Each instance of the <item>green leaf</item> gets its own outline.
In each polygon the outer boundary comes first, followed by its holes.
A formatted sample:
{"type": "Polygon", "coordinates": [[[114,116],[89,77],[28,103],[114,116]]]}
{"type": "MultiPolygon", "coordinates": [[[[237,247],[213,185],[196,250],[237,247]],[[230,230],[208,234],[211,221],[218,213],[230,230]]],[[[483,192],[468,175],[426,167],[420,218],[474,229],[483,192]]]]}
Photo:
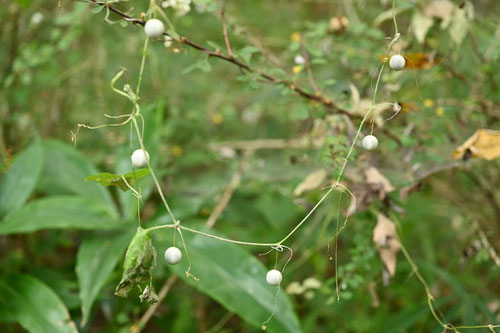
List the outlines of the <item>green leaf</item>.
{"type": "Polygon", "coordinates": [[[246,47],[245,47],[236,51],[235,53],[235,57],[240,57],[244,59],[244,61],[248,63],[250,60],[253,53],[259,52],[259,49],[255,48],[257,47],[248,46],[246,47]]]}
{"type": "Polygon", "coordinates": [[[208,60],[208,58],[204,58],[206,59],[200,61],[198,64],[198,66],[201,70],[202,71],[206,73],[211,71],[211,66],[208,60]]]}
{"type": "Polygon", "coordinates": [[[183,69],[182,74],[188,74],[197,68],[198,68],[198,62],[197,62],[195,63],[194,63],[190,65],[183,69]]]}
{"type": "Polygon", "coordinates": [[[32,1],[33,0],[17,0],[14,2],[16,2],[24,8],[28,8],[30,5],[32,1]]]}
{"type": "Polygon", "coordinates": [[[207,41],[207,45],[208,45],[213,48],[213,49],[217,51],[218,50],[223,50],[223,48],[219,45],[216,43],[211,41],[207,41]]]}
{"type": "MultiPolygon", "coordinates": [[[[383,327],[379,328],[381,332],[392,333],[404,332],[406,331],[418,322],[424,319],[431,320],[432,316],[430,312],[427,302],[419,305],[410,307],[409,309],[401,311],[398,315],[394,315],[389,322],[384,322],[383,327]]],[[[434,304],[437,308],[453,299],[453,295],[451,295],[443,298],[439,298],[434,304]]]]}
{"type": "Polygon", "coordinates": [[[54,292],[44,284],[38,280],[28,275],[16,275],[0,279],[0,312],[13,319],[30,332],[43,333],[78,332],[76,327],[70,317],[68,310],[54,292]]]}
{"type": "Polygon", "coordinates": [[[95,183],[85,182],[85,178],[89,175],[98,173],[98,171],[86,157],[73,147],[64,143],[53,140],[49,140],[43,143],[45,164],[42,181],[43,188],[50,193],[64,194],[69,193],[79,194],[100,202],[105,203],[116,211],[116,207],[112,199],[108,190],[95,183]]]}
{"type": "Polygon", "coordinates": [[[84,179],[87,181],[94,181],[104,186],[115,186],[120,188],[124,192],[128,191],[130,188],[128,187],[123,179],[124,178],[131,187],[138,181],[142,178],[150,173],[150,169],[140,169],[140,170],[122,175],[113,174],[109,173],[102,173],[90,176],[84,179]]]}
{"type": "Polygon", "coordinates": [[[85,238],[79,248],[77,258],[76,269],[79,285],[79,293],[82,303],[81,307],[82,315],[82,319],[81,326],[84,326],[89,318],[92,306],[98,295],[121,258],[133,234],[134,229],[129,230],[116,234],[108,234],[100,235],[92,234],[85,238]]]}
{"type": "MultiPolygon", "coordinates": [[[[272,287],[266,283],[266,275],[268,270],[259,261],[240,246],[207,238],[199,235],[193,236],[187,233],[185,237],[192,262],[192,274],[197,277],[199,282],[186,276],[185,271],[187,264],[185,256],[179,264],[170,267],[179,277],[222,304],[227,310],[235,313],[251,324],[261,329],[262,323],[268,318],[273,311],[277,287],[272,287]]],[[[271,320],[267,325],[269,332],[284,332],[288,333],[301,332],[298,320],[293,310],[291,303],[282,289],[278,295],[276,312],[271,320]]]]}
{"type": "Polygon", "coordinates": [[[79,196],[53,196],[34,201],[20,209],[6,218],[5,221],[0,223],[0,234],[26,233],[44,229],[114,229],[124,224],[111,216],[109,208],[87,198],[79,196]]]}
{"type": "Polygon", "coordinates": [[[170,29],[168,29],[167,32],[170,37],[175,40],[179,40],[180,38],[179,34],[174,31],[170,29]]]}
{"type": "Polygon", "coordinates": [[[39,180],[43,167],[43,151],[40,142],[37,141],[24,151],[17,156],[0,183],[0,217],[14,211],[22,206],[29,197],[35,188],[39,180]]]}
{"type": "Polygon", "coordinates": [[[90,11],[91,13],[96,14],[100,13],[104,8],[106,6],[99,6],[92,8],[90,11]]]}

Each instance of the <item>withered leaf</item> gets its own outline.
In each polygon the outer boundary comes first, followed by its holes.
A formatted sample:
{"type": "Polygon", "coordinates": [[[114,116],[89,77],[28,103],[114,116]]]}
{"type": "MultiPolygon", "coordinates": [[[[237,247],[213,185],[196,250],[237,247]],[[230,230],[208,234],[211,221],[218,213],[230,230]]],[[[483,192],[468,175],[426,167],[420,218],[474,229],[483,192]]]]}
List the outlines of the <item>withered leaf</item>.
{"type": "Polygon", "coordinates": [[[377,220],[377,224],[374,229],[373,236],[373,240],[379,253],[380,257],[391,277],[394,276],[396,268],[397,260],[397,254],[400,249],[400,244],[397,238],[395,226],[393,222],[384,215],[378,212],[377,220]]]}
{"type": "Polygon", "coordinates": [[[115,295],[122,297],[127,297],[130,290],[139,283],[151,280],[151,271],[155,264],[156,258],[156,250],[152,244],[150,232],[140,227],[138,227],[134,237],[130,243],[126,253],[122,278],[115,291],[115,295]]]}
{"type": "Polygon", "coordinates": [[[387,193],[391,192],[395,189],[386,177],[376,168],[371,166],[364,171],[366,182],[372,190],[378,192],[379,196],[381,200],[386,197],[387,193]]]}
{"type": "Polygon", "coordinates": [[[323,183],[327,175],[327,173],[324,169],[320,169],[306,176],[306,178],[295,188],[294,193],[295,196],[299,196],[305,192],[313,190],[319,188],[323,183]]]}
{"type": "Polygon", "coordinates": [[[500,157],[500,131],[497,131],[485,129],[479,129],[462,145],[454,150],[453,157],[456,159],[462,159],[468,150],[469,150],[473,157],[476,157],[487,160],[492,160],[500,157]]]}
{"type": "Polygon", "coordinates": [[[150,304],[154,304],[158,302],[158,297],[152,284],[151,282],[145,289],[143,293],[139,297],[141,302],[146,301],[150,303],[150,304]]]}

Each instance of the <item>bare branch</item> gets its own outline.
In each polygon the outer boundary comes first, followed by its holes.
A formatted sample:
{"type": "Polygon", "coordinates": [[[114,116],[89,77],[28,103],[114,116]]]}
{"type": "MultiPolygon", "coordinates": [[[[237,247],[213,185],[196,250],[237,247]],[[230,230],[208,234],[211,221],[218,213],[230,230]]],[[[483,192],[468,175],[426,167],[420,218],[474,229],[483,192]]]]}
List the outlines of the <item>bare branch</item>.
{"type": "MultiPolygon", "coordinates": [[[[332,100],[323,96],[318,96],[312,93],[310,93],[299,87],[293,82],[289,80],[282,80],[263,72],[262,70],[254,68],[242,62],[230,55],[220,52],[219,50],[215,51],[210,50],[204,46],[194,42],[185,37],[182,36],[177,39],[178,41],[212,57],[218,58],[231,63],[239,67],[243,71],[256,74],[269,83],[284,86],[297,93],[302,97],[309,100],[320,104],[327,108],[336,111],[334,112],[345,114],[353,118],[360,118],[353,115],[345,109],[342,108],[334,104],[332,100]]],[[[103,1],[95,0],[89,0],[90,2],[100,6],[105,6],[112,12],[120,16],[128,22],[144,26],[145,25],[145,21],[141,19],[137,19],[130,16],[122,11],[103,1]]],[[[164,35],[173,38],[166,31],[164,35]]]]}

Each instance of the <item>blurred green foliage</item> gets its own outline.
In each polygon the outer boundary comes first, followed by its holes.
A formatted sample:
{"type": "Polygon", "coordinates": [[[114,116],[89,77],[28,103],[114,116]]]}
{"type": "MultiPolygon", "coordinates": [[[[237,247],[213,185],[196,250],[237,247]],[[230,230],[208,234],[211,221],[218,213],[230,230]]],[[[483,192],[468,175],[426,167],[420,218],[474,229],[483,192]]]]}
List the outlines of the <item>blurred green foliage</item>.
{"type": "MultiPolygon", "coordinates": [[[[499,1],[424,1],[396,0],[397,18],[401,39],[393,47],[419,68],[394,72],[386,68],[382,76],[374,127],[380,145],[376,153],[367,153],[357,144],[343,178],[359,202],[338,240],[338,262],[330,261],[327,243],[348,210],[353,208],[347,193],[334,192],[286,243],[295,252],[284,273],[275,316],[268,324],[269,332],[443,332],[429,310],[426,292],[403,255],[399,254],[396,274],[387,286],[381,261],[372,239],[378,210],[392,218],[403,242],[429,285],[440,317],[454,325],[479,325],[500,323],[500,270],[491,253],[500,249],[500,194],[498,162],[475,159],[453,162],[451,153],[479,128],[500,129],[500,74],[499,1]],[[374,165],[395,188],[388,193],[370,186],[364,171],[374,165]],[[312,277],[320,283],[317,287],[306,288],[312,277]],[[402,107],[394,119],[393,103],[402,107]],[[290,286],[298,283],[300,292],[292,292],[290,286]],[[336,272],[341,298],[336,295],[336,272]]],[[[106,9],[81,1],[58,1],[15,0],[0,5],[0,149],[2,178],[0,184],[0,331],[71,332],[131,332],[149,306],[140,302],[137,289],[126,300],[112,295],[121,277],[124,253],[137,227],[137,199],[130,193],[84,180],[102,171],[116,176],[133,172],[129,154],[139,147],[128,126],[90,130],[80,127],[76,146],[70,141],[79,124],[98,125],[114,121],[103,116],[130,114],[130,104],[110,89],[110,80],[124,67],[128,71],[120,83],[136,86],[145,35],[141,26],[123,22],[112,12],[105,22],[106,9]]],[[[352,119],[299,96],[284,85],[266,83],[255,73],[245,73],[229,62],[210,57],[176,40],[167,48],[160,40],[150,42],[139,102],[144,119],[144,141],[171,208],[184,225],[206,231],[204,225],[237,170],[244,154],[239,147],[263,138],[284,144],[280,149],[257,149],[248,161],[240,183],[211,233],[244,241],[273,243],[287,235],[323,195],[322,187],[337,176],[360,120],[374,93],[375,79],[393,30],[391,0],[298,1],[253,1],[226,3],[227,28],[234,56],[244,63],[314,93],[306,66],[295,58],[308,54],[313,78],[321,93],[352,114],[352,119]],[[293,191],[310,173],[324,168],[329,176],[315,189],[296,196],[293,191]]],[[[185,235],[192,262],[191,273],[201,281],[186,276],[187,257],[172,269],[162,259],[164,250],[172,244],[174,231],[165,228],[153,233],[153,243],[159,254],[152,281],[157,291],[174,274],[180,277],[145,328],[145,332],[256,332],[273,311],[275,289],[265,284],[265,271],[275,266],[275,255],[259,256],[263,248],[243,247],[189,234],[185,235]]],[[[171,22],[167,28],[214,51],[226,53],[217,1],[196,0],[187,14],[179,16],[171,8],[163,9],[171,22]]],[[[140,217],[146,227],[171,222],[149,175],[139,181],[142,198],[140,217]]],[[[148,9],[148,0],[111,3],[137,18],[148,9]]],[[[290,253],[278,252],[277,267],[283,267],[290,253]]],[[[362,133],[368,134],[371,126],[367,124],[362,133]]]]}

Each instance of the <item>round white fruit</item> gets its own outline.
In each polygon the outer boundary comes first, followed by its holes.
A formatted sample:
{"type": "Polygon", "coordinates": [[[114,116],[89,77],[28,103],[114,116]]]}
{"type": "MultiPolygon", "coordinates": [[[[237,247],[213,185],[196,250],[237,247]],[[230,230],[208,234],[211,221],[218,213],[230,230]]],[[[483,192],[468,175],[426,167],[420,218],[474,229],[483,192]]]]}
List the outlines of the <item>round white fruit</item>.
{"type": "Polygon", "coordinates": [[[392,69],[397,71],[402,70],[405,66],[406,62],[404,57],[400,55],[395,55],[390,58],[389,65],[391,68],[392,69]]]}
{"type": "Polygon", "coordinates": [[[267,283],[273,286],[276,286],[280,284],[282,280],[282,276],[281,272],[275,269],[272,269],[267,273],[266,278],[267,283]]]}
{"type": "Polygon", "coordinates": [[[301,55],[296,55],[294,58],[294,60],[295,64],[300,65],[304,65],[306,63],[306,59],[301,55]]]}
{"type": "Polygon", "coordinates": [[[363,148],[369,151],[375,150],[378,146],[378,139],[374,136],[372,135],[368,135],[363,138],[362,143],[363,148]]]}
{"type": "Polygon", "coordinates": [[[151,19],[146,22],[146,23],[144,27],[145,34],[150,38],[156,38],[162,36],[165,30],[164,25],[160,20],[156,19],[151,19]]]}
{"type": "Polygon", "coordinates": [[[131,159],[133,166],[137,168],[141,168],[146,166],[149,159],[149,155],[147,151],[140,149],[134,151],[131,157],[131,159]]]}
{"type": "Polygon", "coordinates": [[[182,258],[182,254],[180,250],[176,247],[169,247],[165,252],[165,259],[169,264],[174,265],[180,262],[182,258]]]}

